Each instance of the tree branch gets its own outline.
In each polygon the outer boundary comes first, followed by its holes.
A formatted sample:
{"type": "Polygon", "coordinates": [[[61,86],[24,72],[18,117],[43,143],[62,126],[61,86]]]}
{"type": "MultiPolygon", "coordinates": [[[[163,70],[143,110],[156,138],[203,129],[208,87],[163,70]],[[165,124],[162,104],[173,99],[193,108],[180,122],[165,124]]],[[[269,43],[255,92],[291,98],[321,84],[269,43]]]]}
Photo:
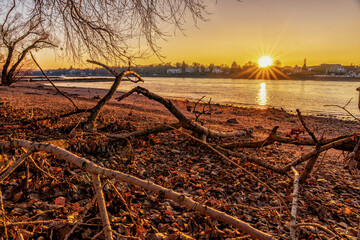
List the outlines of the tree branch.
{"type": "Polygon", "coordinates": [[[58,158],[66,161],[77,166],[82,169],[92,174],[102,175],[106,177],[115,179],[139,186],[161,195],[178,203],[189,208],[197,211],[202,214],[206,215],[235,227],[240,230],[249,234],[254,238],[267,240],[274,239],[274,237],[257,229],[254,228],[248,224],[236,218],[214,209],[194,201],[184,195],[158,185],[147,180],[142,180],[133,176],[114,170],[108,169],[100,166],[84,158],[75,155],[63,149],[50,144],[33,143],[25,140],[12,140],[7,143],[0,143],[0,149],[5,149],[23,147],[28,149],[32,148],[36,151],[43,151],[54,155],[58,158]]]}
{"type": "Polygon", "coordinates": [[[56,90],[59,93],[66,98],[72,103],[76,110],[80,110],[79,109],[77,106],[70,97],[67,96],[58,89],[55,85],[49,78],[43,70],[35,59],[32,53],[30,51],[30,55],[34,62],[45,77],[56,90]]]}
{"type": "Polygon", "coordinates": [[[150,99],[156,101],[160,103],[164,106],[177,118],[184,128],[208,137],[215,137],[224,138],[229,137],[244,136],[251,134],[245,130],[237,132],[227,133],[217,132],[210,129],[206,128],[195,122],[186,116],[174,105],[170,99],[166,99],[154,93],[153,93],[146,89],[138,86],[128,92],[117,98],[118,102],[125,98],[136,92],[136,93],[141,94],[150,99]]]}

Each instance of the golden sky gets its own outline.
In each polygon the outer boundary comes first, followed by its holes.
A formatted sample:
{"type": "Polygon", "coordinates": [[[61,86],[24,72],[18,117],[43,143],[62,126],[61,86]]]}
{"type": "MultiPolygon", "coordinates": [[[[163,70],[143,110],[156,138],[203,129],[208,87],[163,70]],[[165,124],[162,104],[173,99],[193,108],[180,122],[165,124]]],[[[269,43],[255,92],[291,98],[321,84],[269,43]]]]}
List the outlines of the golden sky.
{"type": "MultiPolygon", "coordinates": [[[[203,22],[199,22],[196,28],[189,17],[183,33],[176,31],[175,35],[159,42],[162,49],[161,53],[165,56],[164,62],[180,62],[184,61],[190,64],[196,62],[207,64],[230,64],[234,61],[241,65],[249,61],[256,61],[263,55],[268,55],[281,61],[282,65],[302,65],[305,57],[309,66],[324,63],[340,63],[344,65],[360,65],[360,0],[243,0],[239,2],[235,0],[218,0],[216,5],[214,0],[208,0],[208,10],[211,14],[206,17],[210,20],[203,22]]],[[[39,52],[37,57],[44,68],[69,67],[71,63],[56,60],[48,49],[46,52],[39,52]]],[[[155,56],[144,60],[137,60],[136,63],[141,64],[161,63],[155,56]]],[[[172,26],[163,28],[170,34],[174,33],[172,26]]]]}

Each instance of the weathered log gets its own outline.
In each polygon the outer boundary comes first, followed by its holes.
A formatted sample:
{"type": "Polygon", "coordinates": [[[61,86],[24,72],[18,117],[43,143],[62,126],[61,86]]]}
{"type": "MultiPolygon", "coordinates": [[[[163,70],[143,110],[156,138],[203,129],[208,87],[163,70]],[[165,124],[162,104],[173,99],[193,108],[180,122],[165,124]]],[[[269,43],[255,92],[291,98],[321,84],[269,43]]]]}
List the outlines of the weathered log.
{"type": "Polygon", "coordinates": [[[136,177],[117,171],[102,167],[94,163],[89,160],[75,155],[66,150],[50,144],[34,143],[24,140],[10,140],[10,142],[4,143],[0,143],[0,149],[8,149],[13,147],[16,148],[23,147],[28,149],[32,149],[36,151],[41,151],[52,154],[60,159],[64,160],[79,167],[80,168],[92,174],[102,175],[109,178],[113,178],[117,180],[126,182],[138,186],[142,187],[174,201],[189,208],[197,211],[202,214],[206,215],[235,227],[257,239],[273,239],[275,238],[271,235],[254,228],[247,223],[240,220],[225,213],[219,211],[215,209],[196,202],[182,194],[163,187],[152,182],[140,179],[136,177]]]}

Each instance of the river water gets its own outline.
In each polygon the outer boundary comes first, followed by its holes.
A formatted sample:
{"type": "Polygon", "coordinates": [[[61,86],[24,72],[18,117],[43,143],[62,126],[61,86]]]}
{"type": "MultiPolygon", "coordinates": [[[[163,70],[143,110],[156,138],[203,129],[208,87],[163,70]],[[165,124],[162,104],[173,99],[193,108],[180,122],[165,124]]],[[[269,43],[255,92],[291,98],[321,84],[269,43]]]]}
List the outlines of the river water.
{"type": "MultiPolygon", "coordinates": [[[[355,88],[360,87],[360,81],[324,81],[302,80],[258,80],[236,79],[186,78],[174,78],[146,77],[144,83],[140,83],[122,82],[118,90],[129,90],[138,85],[146,88],[155,93],[165,97],[180,98],[184,99],[197,100],[204,96],[204,101],[208,102],[211,97],[211,103],[229,104],[239,106],[243,106],[263,108],[268,107],[282,108],[287,111],[294,111],[298,109],[305,113],[326,116],[333,116],[343,118],[349,118],[348,114],[342,109],[335,107],[327,107],[323,105],[337,105],[344,106],[352,97],[352,100],[346,108],[356,116],[360,115],[358,108],[358,93],[355,88]]],[[[57,86],[109,89],[113,82],[56,82],[57,86]]]]}

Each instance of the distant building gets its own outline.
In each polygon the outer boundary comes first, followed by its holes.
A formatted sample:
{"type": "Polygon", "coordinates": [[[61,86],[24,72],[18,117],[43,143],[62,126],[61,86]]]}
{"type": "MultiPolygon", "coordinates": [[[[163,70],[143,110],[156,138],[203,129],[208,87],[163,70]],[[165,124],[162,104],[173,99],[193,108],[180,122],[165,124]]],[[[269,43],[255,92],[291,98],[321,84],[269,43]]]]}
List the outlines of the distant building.
{"type": "Polygon", "coordinates": [[[185,72],[188,73],[195,73],[196,72],[196,68],[194,67],[187,67],[186,69],[185,67],[185,72]]]}
{"type": "Polygon", "coordinates": [[[215,66],[212,72],[213,73],[218,74],[222,74],[223,72],[223,71],[220,66],[215,66]]]}
{"type": "Polygon", "coordinates": [[[293,73],[298,73],[302,71],[302,67],[300,67],[297,65],[295,65],[293,69],[293,73]]]}
{"type": "Polygon", "coordinates": [[[167,69],[167,74],[181,74],[182,73],[182,69],[178,68],[174,69],[167,69]]]}

